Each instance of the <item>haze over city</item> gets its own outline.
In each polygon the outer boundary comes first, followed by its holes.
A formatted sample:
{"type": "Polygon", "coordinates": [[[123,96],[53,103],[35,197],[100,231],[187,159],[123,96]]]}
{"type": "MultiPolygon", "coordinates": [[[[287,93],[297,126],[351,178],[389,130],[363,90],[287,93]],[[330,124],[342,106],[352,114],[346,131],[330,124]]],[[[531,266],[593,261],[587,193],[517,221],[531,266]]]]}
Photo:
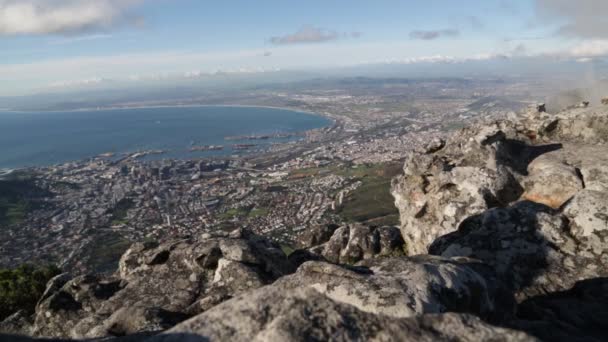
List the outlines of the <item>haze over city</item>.
{"type": "Polygon", "coordinates": [[[542,59],[542,65],[567,61],[590,63],[603,59],[608,53],[608,30],[604,17],[608,4],[600,0],[569,1],[565,0],[464,0],[401,1],[391,0],[369,1],[264,1],[253,3],[249,1],[147,0],[1,0],[0,8],[0,96],[23,95],[70,90],[142,86],[170,80],[172,84],[220,73],[251,74],[329,70],[346,73],[350,67],[371,70],[377,65],[448,64],[516,59],[523,70],[536,59],[542,59]]]}
{"type": "Polygon", "coordinates": [[[169,342],[329,341],[608,342],[608,0],[0,0],[0,341],[39,342],[48,341],[169,342]]]}

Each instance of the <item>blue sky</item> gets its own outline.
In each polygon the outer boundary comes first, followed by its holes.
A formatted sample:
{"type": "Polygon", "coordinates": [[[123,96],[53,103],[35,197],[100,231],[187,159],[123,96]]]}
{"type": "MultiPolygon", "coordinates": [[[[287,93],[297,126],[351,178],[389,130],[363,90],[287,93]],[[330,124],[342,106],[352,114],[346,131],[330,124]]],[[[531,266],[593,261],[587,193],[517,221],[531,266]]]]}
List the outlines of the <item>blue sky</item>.
{"type": "Polygon", "coordinates": [[[608,6],[604,0],[585,0],[574,2],[567,0],[429,0],[424,1],[392,0],[239,0],[208,1],[204,0],[0,0],[0,96],[34,93],[63,88],[84,88],[107,82],[151,82],[155,80],[199,77],[215,72],[273,72],[277,70],[300,70],[343,67],[381,63],[439,63],[481,59],[550,56],[554,58],[575,58],[583,60],[605,56],[608,50],[606,26],[605,18],[597,13],[608,11],[608,6]]]}

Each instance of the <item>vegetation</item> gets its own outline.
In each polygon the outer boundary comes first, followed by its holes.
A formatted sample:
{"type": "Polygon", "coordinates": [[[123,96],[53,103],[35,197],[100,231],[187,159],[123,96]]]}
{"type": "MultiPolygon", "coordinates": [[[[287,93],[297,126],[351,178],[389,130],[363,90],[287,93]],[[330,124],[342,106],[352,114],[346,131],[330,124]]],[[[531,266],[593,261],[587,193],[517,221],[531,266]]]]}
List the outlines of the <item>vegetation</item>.
{"type": "Polygon", "coordinates": [[[252,210],[248,213],[248,217],[251,218],[263,217],[268,215],[269,211],[269,209],[268,208],[260,207],[252,210]]]}
{"type": "Polygon", "coordinates": [[[131,241],[127,240],[120,234],[114,232],[110,232],[101,235],[88,245],[89,252],[86,262],[89,268],[101,273],[114,271],[117,268],[119,259],[131,245],[131,241]]]}
{"type": "Polygon", "coordinates": [[[397,209],[394,205],[394,200],[390,192],[391,182],[392,178],[401,172],[401,167],[399,163],[390,163],[388,164],[371,165],[361,166],[342,171],[342,175],[352,177],[362,182],[362,185],[346,196],[342,205],[338,210],[338,214],[347,222],[365,222],[372,223],[379,226],[384,225],[399,225],[399,214],[397,209]]]}
{"type": "Polygon", "coordinates": [[[117,225],[129,223],[126,219],[128,210],[134,207],[135,203],[131,199],[127,198],[122,198],[116,205],[112,211],[112,216],[111,225],[117,225]]]}
{"type": "Polygon", "coordinates": [[[48,192],[38,187],[33,180],[33,178],[28,178],[24,176],[17,177],[5,180],[0,180],[0,226],[15,225],[20,223],[25,219],[28,212],[36,208],[39,204],[38,200],[42,197],[50,195],[48,192]]]}
{"type": "Polygon", "coordinates": [[[53,277],[60,274],[60,270],[54,266],[35,266],[26,264],[14,269],[0,269],[0,320],[4,319],[10,315],[20,310],[24,310],[29,313],[33,313],[37,302],[42,295],[46,287],[47,282],[53,277]]]}
{"type": "Polygon", "coordinates": [[[295,252],[295,248],[287,244],[280,244],[281,248],[285,255],[288,257],[294,252],[295,252]]]}
{"type": "Polygon", "coordinates": [[[224,220],[230,220],[235,218],[244,216],[248,214],[248,210],[245,208],[232,208],[223,213],[218,215],[218,218],[224,220]]]}

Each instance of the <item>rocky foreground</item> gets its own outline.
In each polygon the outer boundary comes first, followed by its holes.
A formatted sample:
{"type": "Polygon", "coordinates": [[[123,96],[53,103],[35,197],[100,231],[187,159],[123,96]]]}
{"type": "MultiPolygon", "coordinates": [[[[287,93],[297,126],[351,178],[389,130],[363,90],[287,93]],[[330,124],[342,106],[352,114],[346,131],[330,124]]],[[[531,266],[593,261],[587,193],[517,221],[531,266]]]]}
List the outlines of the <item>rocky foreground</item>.
{"type": "Polygon", "coordinates": [[[532,341],[536,340],[597,341],[608,340],[608,110],[581,108],[554,115],[536,111],[522,119],[474,126],[461,131],[447,141],[436,140],[407,159],[403,175],[394,180],[392,191],[401,215],[401,228],[356,225],[312,227],[300,240],[302,248],[287,257],[278,246],[245,230],[223,235],[208,235],[160,244],[134,244],[123,256],[115,275],[72,277],[66,273],[51,280],[32,317],[18,312],[0,324],[1,332],[64,339],[95,339],[127,341],[295,341],[322,340],[351,341],[377,340],[448,341],[532,341]]]}

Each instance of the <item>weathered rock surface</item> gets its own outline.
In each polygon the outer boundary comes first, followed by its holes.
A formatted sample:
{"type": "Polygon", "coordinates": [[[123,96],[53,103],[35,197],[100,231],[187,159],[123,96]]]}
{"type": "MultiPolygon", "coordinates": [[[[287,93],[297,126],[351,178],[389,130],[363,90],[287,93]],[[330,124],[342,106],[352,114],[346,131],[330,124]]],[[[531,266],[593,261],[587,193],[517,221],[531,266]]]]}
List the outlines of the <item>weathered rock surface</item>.
{"type": "Polygon", "coordinates": [[[605,341],[608,334],[608,284],[608,278],[596,278],[579,282],[570,290],[543,295],[526,300],[518,306],[518,319],[508,324],[514,328],[524,330],[546,341],[605,341]]]}
{"type": "MultiPolygon", "coordinates": [[[[523,119],[476,126],[461,131],[448,140],[435,140],[408,158],[403,175],[394,180],[392,191],[401,216],[401,227],[372,227],[359,224],[314,227],[300,236],[299,249],[287,258],[276,245],[240,230],[225,236],[181,240],[160,244],[135,244],[121,259],[118,272],[113,276],[58,276],[49,282],[48,288],[37,307],[33,331],[37,335],[82,338],[127,335],[124,341],[259,341],[360,340],[471,341],[531,341],[536,339],[564,341],[605,341],[608,336],[608,157],[608,111],[581,107],[556,115],[537,110],[523,119]]],[[[28,317],[18,313],[0,325],[7,332],[26,332],[31,323],[28,317]]]]}
{"type": "Polygon", "coordinates": [[[528,175],[523,182],[524,191],[523,198],[534,202],[543,204],[553,208],[558,209],[584,187],[582,179],[577,173],[577,169],[556,158],[552,157],[551,154],[545,154],[532,161],[528,167],[528,175]]]}
{"type": "Polygon", "coordinates": [[[32,335],[33,322],[31,316],[24,311],[20,310],[0,322],[0,332],[8,334],[23,335],[32,335]]]}
{"type": "Polygon", "coordinates": [[[509,308],[514,303],[509,300],[510,293],[505,290],[490,268],[480,263],[466,259],[446,259],[428,256],[417,257],[379,258],[362,261],[357,267],[346,267],[323,262],[308,262],[302,265],[295,274],[281,278],[272,285],[278,292],[306,287],[310,287],[335,301],[355,306],[362,311],[394,317],[409,317],[425,313],[439,313],[449,311],[468,312],[496,320],[510,314],[509,308]]]}
{"type": "Polygon", "coordinates": [[[396,205],[400,211],[401,229],[409,254],[424,254],[435,239],[452,231],[466,218],[495,206],[508,204],[518,199],[523,191],[513,173],[526,167],[526,161],[520,161],[517,155],[528,158],[537,151],[530,150],[525,143],[514,140],[517,136],[525,141],[525,136],[518,133],[513,125],[507,121],[467,130],[448,142],[446,147],[433,154],[412,154],[405,163],[404,175],[394,180],[392,190],[396,205]]]}
{"type": "Polygon", "coordinates": [[[160,244],[134,244],[121,258],[117,274],[109,277],[81,276],[62,283],[56,279],[50,282],[49,288],[37,308],[34,333],[39,336],[56,337],[88,338],[112,335],[117,336],[146,331],[162,331],[239,293],[262,286],[295,270],[277,245],[245,232],[228,237],[212,237],[196,240],[188,239],[160,244]]]}
{"type": "Polygon", "coordinates": [[[605,192],[608,188],[608,156],[605,144],[608,139],[608,112],[585,108],[576,109],[555,115],[537,112],[518,122],[506,121],[480,125],[465,129],[453,136],[442,149],[413,153],[404,165],[404,175],[394,180],[392,190],[401,218],[401,229],[409,254],[424,254],[434,240],[456,230],[464,220],[492,208],[507,206],[523,198],[558,209],[583,189],[587,189],[605,192]]]}
{"type": "Polygon", "coordinates": [[[162,335],[152,338],[151,341],[202,341],[207,339],[213,341],[323,341],[327,340],[340,341],[453,341],[531,341],[535,339],[524,333],[488,325],[474,316],[455,314],[424,315],[415,317],[405,318],[375,314],[332,299],[311,287],[297,288],[290,290],[277,292],[275,286],[268,286],[219,305],[203,314],[181,324],[162,335]]]}
{"type": "Polygon", "coordinates": [[[467,219],[460,227],[458,231],[437,239],[430,249],[430,253],[446,257],[463,256],[474,258],[493,266],[505,284],[518,294],[520,299],[535,295],[570,289],[579,279],[588,279],[608,275],[608,244],[604,243],[603,232],[590,232],[589,238],[579,240],[572,231],[577,229],[559,212],[541,204],[523,201],[507,208],[495,208],[467,219]]]}
{"type": "Polygon", "coordinates": [[[350,224],[335,229],[330,237],[322,243],[307,249],[312,254],[318,256],[322,259],[335,263],[349,264],[353,264],[359,261],[375,257],[404,255],[404,243],[398,228],[392,227],[373,227],[360,224],[350,224]]]}

